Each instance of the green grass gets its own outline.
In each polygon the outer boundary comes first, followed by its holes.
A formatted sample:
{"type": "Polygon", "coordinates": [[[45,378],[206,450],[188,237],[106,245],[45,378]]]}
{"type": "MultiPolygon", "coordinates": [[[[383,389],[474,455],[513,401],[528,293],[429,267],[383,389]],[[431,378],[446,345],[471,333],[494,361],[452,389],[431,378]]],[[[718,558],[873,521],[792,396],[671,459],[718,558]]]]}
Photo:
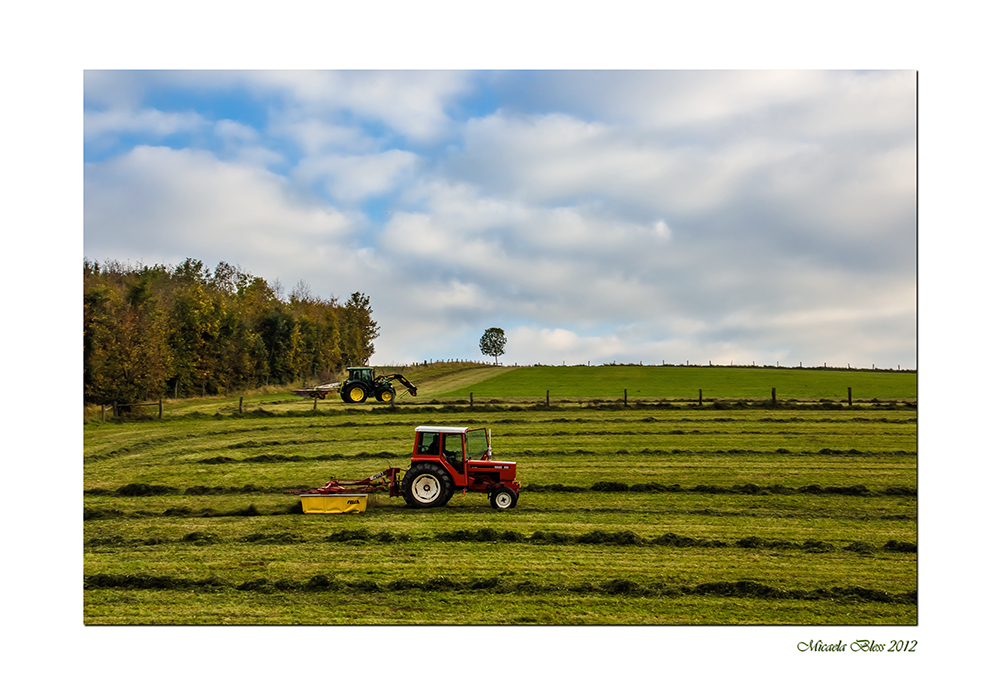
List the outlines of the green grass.
{"type": "MultiPolygon", "coordinates": [[[[917,471],[915,403],[884,402],[816,409],[812,404],[727,409],[652,402],[629,407],[585,400],[542,408],[513,396],[474,407],[406,401],[396,408],[304,402],[276,391],[246,395],[244,415],[226,398],[203,399],[165,408],[164,420],[91,422],[84,426],[84,620],[93,624],[916,624],[917,471]],[[409,510],[401,499],[375,495],[363,515],[298,514],[296,490],[320,485],[332,476],[357,479],[390,466],[407,467],[414,426],[431,423],[491,426],[495,459],[516,460],[523,489],[517,509],[503,513],[491,510],[485,495],[457,495],[445,509],[409,510]]],[[[477,384],[477,388],[538,370],[512,369],[477,384]]],[[[578,370],[595,375],[617,366],[578,370]]],[[[896,379],[913,374],[872,373],[896,379]]],[[[455,377],[443,369],[436,379],[455,377]]]]}
{"type": "Polygon", "coordinates": [[[629,399],[672,399],[697,400],[701,389],[703,399],[770,399],[772,387],[778,399],[820,400],[824,399],[847,400],[850,387],[852,399],[904,400],[917,398],[917,378],[915,372],[779,368],[645,366],[559,367],[538,366],[507,370],[475,385],[442,393],[440,397],[468,397],[469,391],[482,398],[544,398],[547,390],[551,399],[598,398],[623,398],[627,389],[629,399]]]}
{"type": "Polygon", "coordinates": [[[912,605],[885,604],[863,605],[848,601],[763,600],[748,598],[689,596],[672,597],[560,594],[534,596],[527,605],[522,595],[482,593],[471,596],[457,593],[447,595],[417,590],[401,593],[365,593],[343,596],[324,592],[276,593],[272,594],[225,590],[202,594],[165,590],[123,591],[95,589],[87,592],[86,612],[90,624],[121,624],[121,613],[125,610],[134,624],[190,624],[197,621],[212,624],[311,625],[418,625],[422,624],[493,625],[632,625],[865,624],[869,623],[906,624],[912,619],[912,605]]]}

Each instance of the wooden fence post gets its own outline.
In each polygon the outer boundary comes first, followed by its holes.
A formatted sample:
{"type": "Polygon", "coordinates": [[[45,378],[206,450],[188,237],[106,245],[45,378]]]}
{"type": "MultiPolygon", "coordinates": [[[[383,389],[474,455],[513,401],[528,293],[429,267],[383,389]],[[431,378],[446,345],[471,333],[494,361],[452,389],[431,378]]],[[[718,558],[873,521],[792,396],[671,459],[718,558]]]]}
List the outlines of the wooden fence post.
{"type": "Polygon", "coordinates": [[[318,406],[318,397],[314,397],[314,404],[313,411],[316,411],[318,406]]]}
{"type": "Polygon", "coordinates": [[[771,393],[772,404],[776,404],[776,388],[772,386],[771,393]]]}
{"type": "Polygon", "coordinates": [[[160,398],[158,404],[158,419],[162,419],[163,413],[163,402],[162,398],[160,398]]]}
{"type": "Polygon", "coordinates": [[[474,406],[474,401],[473,392],[470,392],[470,408],[474,406]]]}
{"type": "Polygon", "coordinates": [[[243,396],[241,396],[239,400],[239,413],[242,414],[243,412],[243,396]]]}
{"type": "Polygon", "coordinates": [[[547,389],[546,394],[546,407],[548,407],[550,403],[550,390],[547,389]]]}
{"type": "Polygon", "coordinates": [[[852,404],[852,389],[850,386],[848,389],[848,403],[850,407],[852,404]]]}
{"type": "Polygon", "coordinates": [[[703,405],[702,389],[699,389],[699,406],[703,405]]]}
{"type": "Polygon", "coordinates": [[[101,406],[101,418],[102,422],[106,422],[105,415],[105,406],[103,403],[101,406]]]}
{"type": "Polygon", "coordinates": [[[628,388],[624,389],[624,405],[627,406],[627,389],[628,388]]]}

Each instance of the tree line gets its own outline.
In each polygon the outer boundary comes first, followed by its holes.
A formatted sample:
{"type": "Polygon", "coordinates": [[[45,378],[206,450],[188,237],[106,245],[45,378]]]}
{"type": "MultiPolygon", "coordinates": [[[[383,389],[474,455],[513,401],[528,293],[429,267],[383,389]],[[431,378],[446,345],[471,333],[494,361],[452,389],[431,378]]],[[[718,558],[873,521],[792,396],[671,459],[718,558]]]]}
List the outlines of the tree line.
{"type": "Polygon", "coordinates": [[[294,382],[310,377],[332,379],[344,366],[368,363],[379,328],[373,319],[369,297],[357,291],[343,304],[336,298],[323,300],[314,296],[302,281],[285,298],[280,283],[271,284],[223,261],[211,272],[202,262],[190,258],[177,265],[134,266],[111,260],[100,263],[84,259],[84,400],[95,404],[134,403],[158,397],[180,397],[224,393],[236,389],[294,382]]]}

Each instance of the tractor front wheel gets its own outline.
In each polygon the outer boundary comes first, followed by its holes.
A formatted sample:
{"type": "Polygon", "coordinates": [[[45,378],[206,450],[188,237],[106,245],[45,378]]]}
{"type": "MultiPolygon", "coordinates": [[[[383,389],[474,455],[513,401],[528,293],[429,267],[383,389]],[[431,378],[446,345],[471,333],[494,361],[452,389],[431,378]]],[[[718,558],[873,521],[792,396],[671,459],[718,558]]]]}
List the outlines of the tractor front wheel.
{"type": "Polygon", "coordinates": [[[493,508],[499,510],[507,510],[515,507],[518,499],[518,494],[512,490],[506,487],[501,487],[490,493],[490,503],[493,508]]]}
{"type": "Polygon", "coordinates": [[[385,403],[392,403],[394,399],[395,393],[392,389],[387,388],[377,393],[376,397],[380,402],[385,403]]]}
{"type": "Polygon", "coordinates": [[[402,494],[408,506],[415,508],[430,508],[445,505],[455,491],[452,478],[441,466],[428,463],[418,463],[409,469],[405,475],[402,484],[402,494]]]}

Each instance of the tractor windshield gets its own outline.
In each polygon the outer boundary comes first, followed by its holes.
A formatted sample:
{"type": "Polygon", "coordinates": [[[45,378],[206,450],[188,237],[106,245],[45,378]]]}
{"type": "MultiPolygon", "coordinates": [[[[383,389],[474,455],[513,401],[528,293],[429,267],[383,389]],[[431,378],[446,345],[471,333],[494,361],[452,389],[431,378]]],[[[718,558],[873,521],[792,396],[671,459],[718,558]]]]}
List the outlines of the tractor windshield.
{"type": "Polygon", "coordinates": [[[467,432],[466,436],[467,442],[467,454],[469,459],[476,460],[485,459],[489,448],[486,429],[475,429],[467,432]]]}

